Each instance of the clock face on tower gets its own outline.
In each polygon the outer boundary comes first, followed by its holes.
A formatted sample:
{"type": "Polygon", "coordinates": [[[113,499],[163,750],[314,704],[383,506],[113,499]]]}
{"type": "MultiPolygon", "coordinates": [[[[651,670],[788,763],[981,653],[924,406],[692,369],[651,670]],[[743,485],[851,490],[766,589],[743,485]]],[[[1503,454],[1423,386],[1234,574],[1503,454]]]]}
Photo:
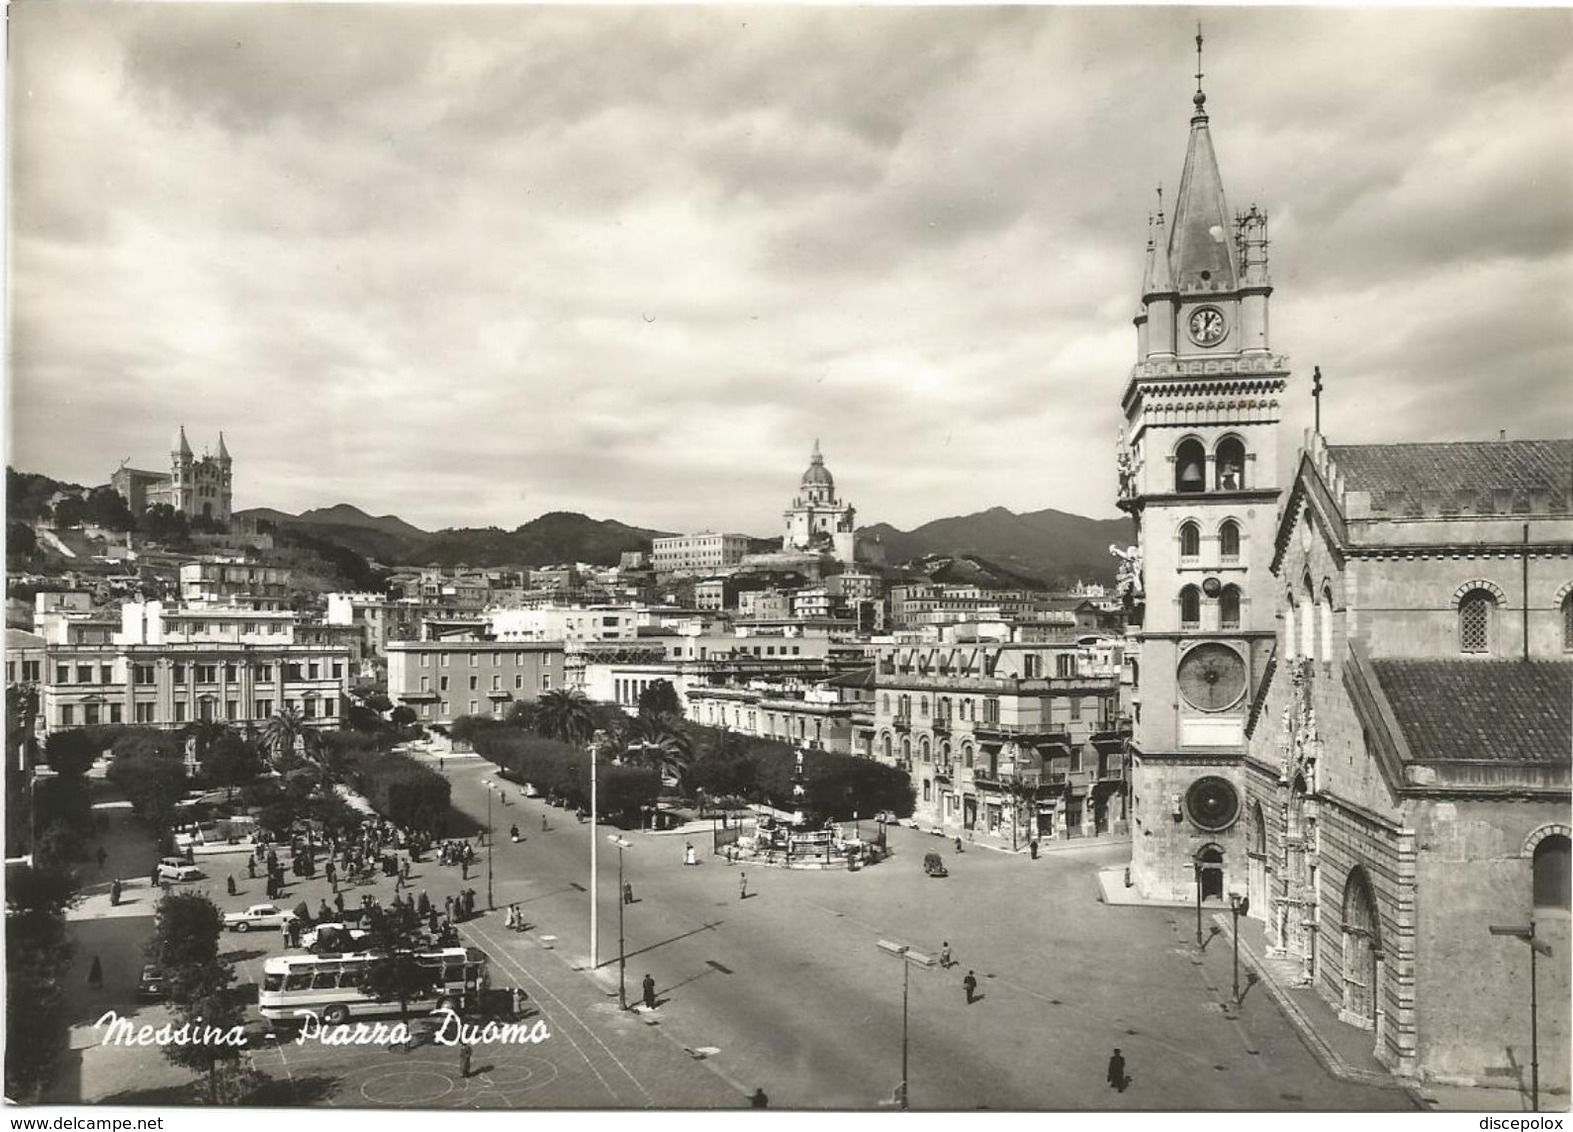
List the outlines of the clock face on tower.
{"type": "Polygon", "coordinates": [[[1192,312],[1188,321],[1188,328],[1191,339],[1198,345],[1209,346],[1216,344],[1226,336],[1227,326],[1223,313],[1217,307],[1206,306],[1198,308],[1192,312]]]}
{"type": "Polygon", "coordinates": [[[1180,661],[1178,672],[1178,687],[1187,704],[1201,711],[1214,712],[1226,710],[1236,704],[1246,691],[1246,670],[1243,658],[1233,649],[1218,643],[1205,643],[1190,649],[1180,661]]]}

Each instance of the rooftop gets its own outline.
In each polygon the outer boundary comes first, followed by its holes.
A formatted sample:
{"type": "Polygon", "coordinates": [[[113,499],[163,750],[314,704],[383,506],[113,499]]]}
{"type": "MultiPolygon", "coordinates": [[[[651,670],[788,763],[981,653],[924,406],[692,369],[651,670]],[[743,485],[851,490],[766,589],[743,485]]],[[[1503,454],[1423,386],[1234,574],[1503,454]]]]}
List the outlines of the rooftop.
{"type": "Polygon", "coordinates": [[[1573,497],[1573,439],[1478,441],[1359,445],[1328,445],[1326,451],[1346,491],[1369,493],[1373,510],[1400,511],[1431,496],[1441,506],[1469,512],[1547,511],[1565,514],[1573,497]],[[1500,502],[1491,497],[1504,494],[1500,502]]]}
{"type": "Polygon", "coordinates": [[[1573,661],[1371,659],[1371,664],[1416,762],[1485,761],[1568,766],[1573,759],[1573,661]]]}

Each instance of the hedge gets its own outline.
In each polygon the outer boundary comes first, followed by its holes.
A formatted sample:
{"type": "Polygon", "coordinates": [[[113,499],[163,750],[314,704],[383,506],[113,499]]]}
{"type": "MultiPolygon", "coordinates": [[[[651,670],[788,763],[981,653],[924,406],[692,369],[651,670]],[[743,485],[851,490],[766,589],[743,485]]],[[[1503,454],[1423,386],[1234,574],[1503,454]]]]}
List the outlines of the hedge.
{"type": "Polygon", "coordinates": [[[363,748],[345,750],[344,758],[349,784],[363,796],[380,815],[408,829],[421,831],[439,838],[446,830],[450,805],[451,786],[445,776],[404,755],[363,748]]]}
{"type": "MultiPolygon", "coordinates": [[[[466,716],[454,722],[455,734],[465,734],[477,754],[498,766],[503,775],[513,781],[532,784],[543,793],[559,797],[574,808],[589,806],[589,760],[584,748],[539,736],[518,727],[466,716]]],[[[652,769],[600,762],[597,770],[597,808],[607,820],[624,827],[638,826],[644,811],[656,803],[660,789],[659,775],[652,769]]]]}

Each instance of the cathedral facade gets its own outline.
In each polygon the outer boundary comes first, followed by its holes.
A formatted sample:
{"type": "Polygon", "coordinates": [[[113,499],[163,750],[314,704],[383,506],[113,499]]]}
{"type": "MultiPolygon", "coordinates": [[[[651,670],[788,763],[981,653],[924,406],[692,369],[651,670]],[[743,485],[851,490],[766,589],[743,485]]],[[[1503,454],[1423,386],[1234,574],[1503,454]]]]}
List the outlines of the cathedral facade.
{"type": "Polygon", "coordinates": [[[826,552],[839,561],[851,563],[855,556],[855,508],[837,498],[834,479],[824,462],[817,439],[813,447],[810,465],[802,476],[798,494],[784,513],[785,529],[782,544],[782,553],[805,552],[826,552]]]}
{"type": "Polygon", "coordinates": [[[172,443],[169,473],[140,470],[122,465],[112,476],[111,485],[126,501],[132,514],[140,514],[150,506],[163,503],[191,519],[200,518],[226,525],[231,519],[233,477],[232,460],[221,432],[216,453],[196,457],[181,425],[172,443]]]}

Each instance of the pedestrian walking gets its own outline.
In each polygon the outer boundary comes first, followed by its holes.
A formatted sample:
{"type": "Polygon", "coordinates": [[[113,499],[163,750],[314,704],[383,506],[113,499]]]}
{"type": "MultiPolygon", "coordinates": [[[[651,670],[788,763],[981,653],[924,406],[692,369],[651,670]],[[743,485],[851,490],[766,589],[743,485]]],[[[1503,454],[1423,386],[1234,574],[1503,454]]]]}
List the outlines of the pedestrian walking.
{"type": "Polygon", "coordinates": [[[118,906],[122,893],[122,885],[119,879],[115,878],[112,882],[110,888],[110,898],[111,906],[118,906]]]}
{"type": "Polygon", "coordinates": [[[696,852],[692,842],[688,842],[685,847],[684,856],[684,865],[688,866],[697,865],[696,852]]]}
{"type": "Polygon", "coordinates": [[[103,869],[107,860],[107,852],[102,846],[98,846],[96,853],[96,858],[99,869],[103,869]]]}
{"type": "Polygon", "coordinates": [[[657,1007],[655,982],[651,974],[646,973],[642,983],[644,1007],[653,1010],[657,1007]]]}
{"type": "Polygon", "coordinates": [[[526,924],[525,919],[517,903],[509,905],[514,912],[514,927],[516,931],[524,931],[526,924]]]}
{"type": "Polygon", "coordinates": [[[623,903],[628,906],[634,902],[631,882],[624,882],[623,889],[623,903]]]}
{"type": "Polygon", "coordinates": [[[256,860],[254,856],[248,857],[247,864],[248,879],[252,880],[256,879],[256,860]]]}
{"type": "Polygon", "coordinates": [[[541,817],[541,828],[542,832],[548,831],[548,820],[547,815],[543,813],[541,817]]]}
{"type": "Polygon", "coordinates": [[[445,760],[443,756],[439,756],[439,771],[441,772],[445,770],[445,760]]]}
{"type": "Polygon", "coordinates": [[[948,969],[953,965],[951,947],[947,940],[942,945],[940,956],[940,963],[943,968],[948,969]]]}
{"type": "Polygon", "coordinates": [[[512,823],[510,831],[510,835],[512,843],[518,843],[520,839],[520,832],[517,823],[512,823]]]}
{"type": "Polygon", "coordinates": [[[955,851],[958,855],[963,852],[963,848],[961,839],[959,836],[955,838],[954,845],[955,851]]]}
{"type": "Polygon", "coordinates": [[[510,904],[507,908],[505,914],[505,928],[511,931],[516,929],[516,918],[514,905],[510,904]]]}
{"type": "Polygon", "coordinates": [[[469,864],[468,858],[466,858],[461,860],[461,881],[467,881],[469,864]]]}
{"type": "Polygon", "coordinates": [[[336,891],[335,896],[334,905],[338,915],[342,918],[344,911],[344,899],[342,893],[336,891]]]}
{"type": "Polygon", "coordinates": [[[748,896],[748,883],[746,871],[739,873],[740,895],[740,900],[746,900],[748,896]]]}
{"type": "Polygon", "coordinates": [[[1029,846],[1032,861],[1038,859],[1039,849],[1039,841],[1035,838],[1030,841],[1029,846]]]}
{"type": "Polygon", "coordinates": [[[459,1049],[459,1074],[462,1080],[470,1077],[473,1052],[469,1043],[461,1042],[459,1049]]]}
{"type": "Polygon", "coordinates": [[[226,887],[227,895],[232,896],[236,895],[237,890],[235,880],[232,874],[226,877],[226,887]]]}
{"type": "Polygon", "coordinates": [[[963,985],[966,996],[966,1002],[969,1006],[975,1001],[975,997],[977,985],[977,980],[973,971],[969,970],[963,981],[963,985]]]}
{"type": "Polygon", "coordinates": [[[516,986],[512,988],[512,1015],[517,1018],[524,1013],[524,1009],[525,993],[521,987],[516,986]]]}
{"type": "Polygon", "coordinates": [[[1106,1077],[1108,1084],[1117,1091],[1123,1093],[1128,1082],[1125,1072],[1125,1060],[1120,1049],[1116,1047],[1109,1058],[1106,1077]]]}

